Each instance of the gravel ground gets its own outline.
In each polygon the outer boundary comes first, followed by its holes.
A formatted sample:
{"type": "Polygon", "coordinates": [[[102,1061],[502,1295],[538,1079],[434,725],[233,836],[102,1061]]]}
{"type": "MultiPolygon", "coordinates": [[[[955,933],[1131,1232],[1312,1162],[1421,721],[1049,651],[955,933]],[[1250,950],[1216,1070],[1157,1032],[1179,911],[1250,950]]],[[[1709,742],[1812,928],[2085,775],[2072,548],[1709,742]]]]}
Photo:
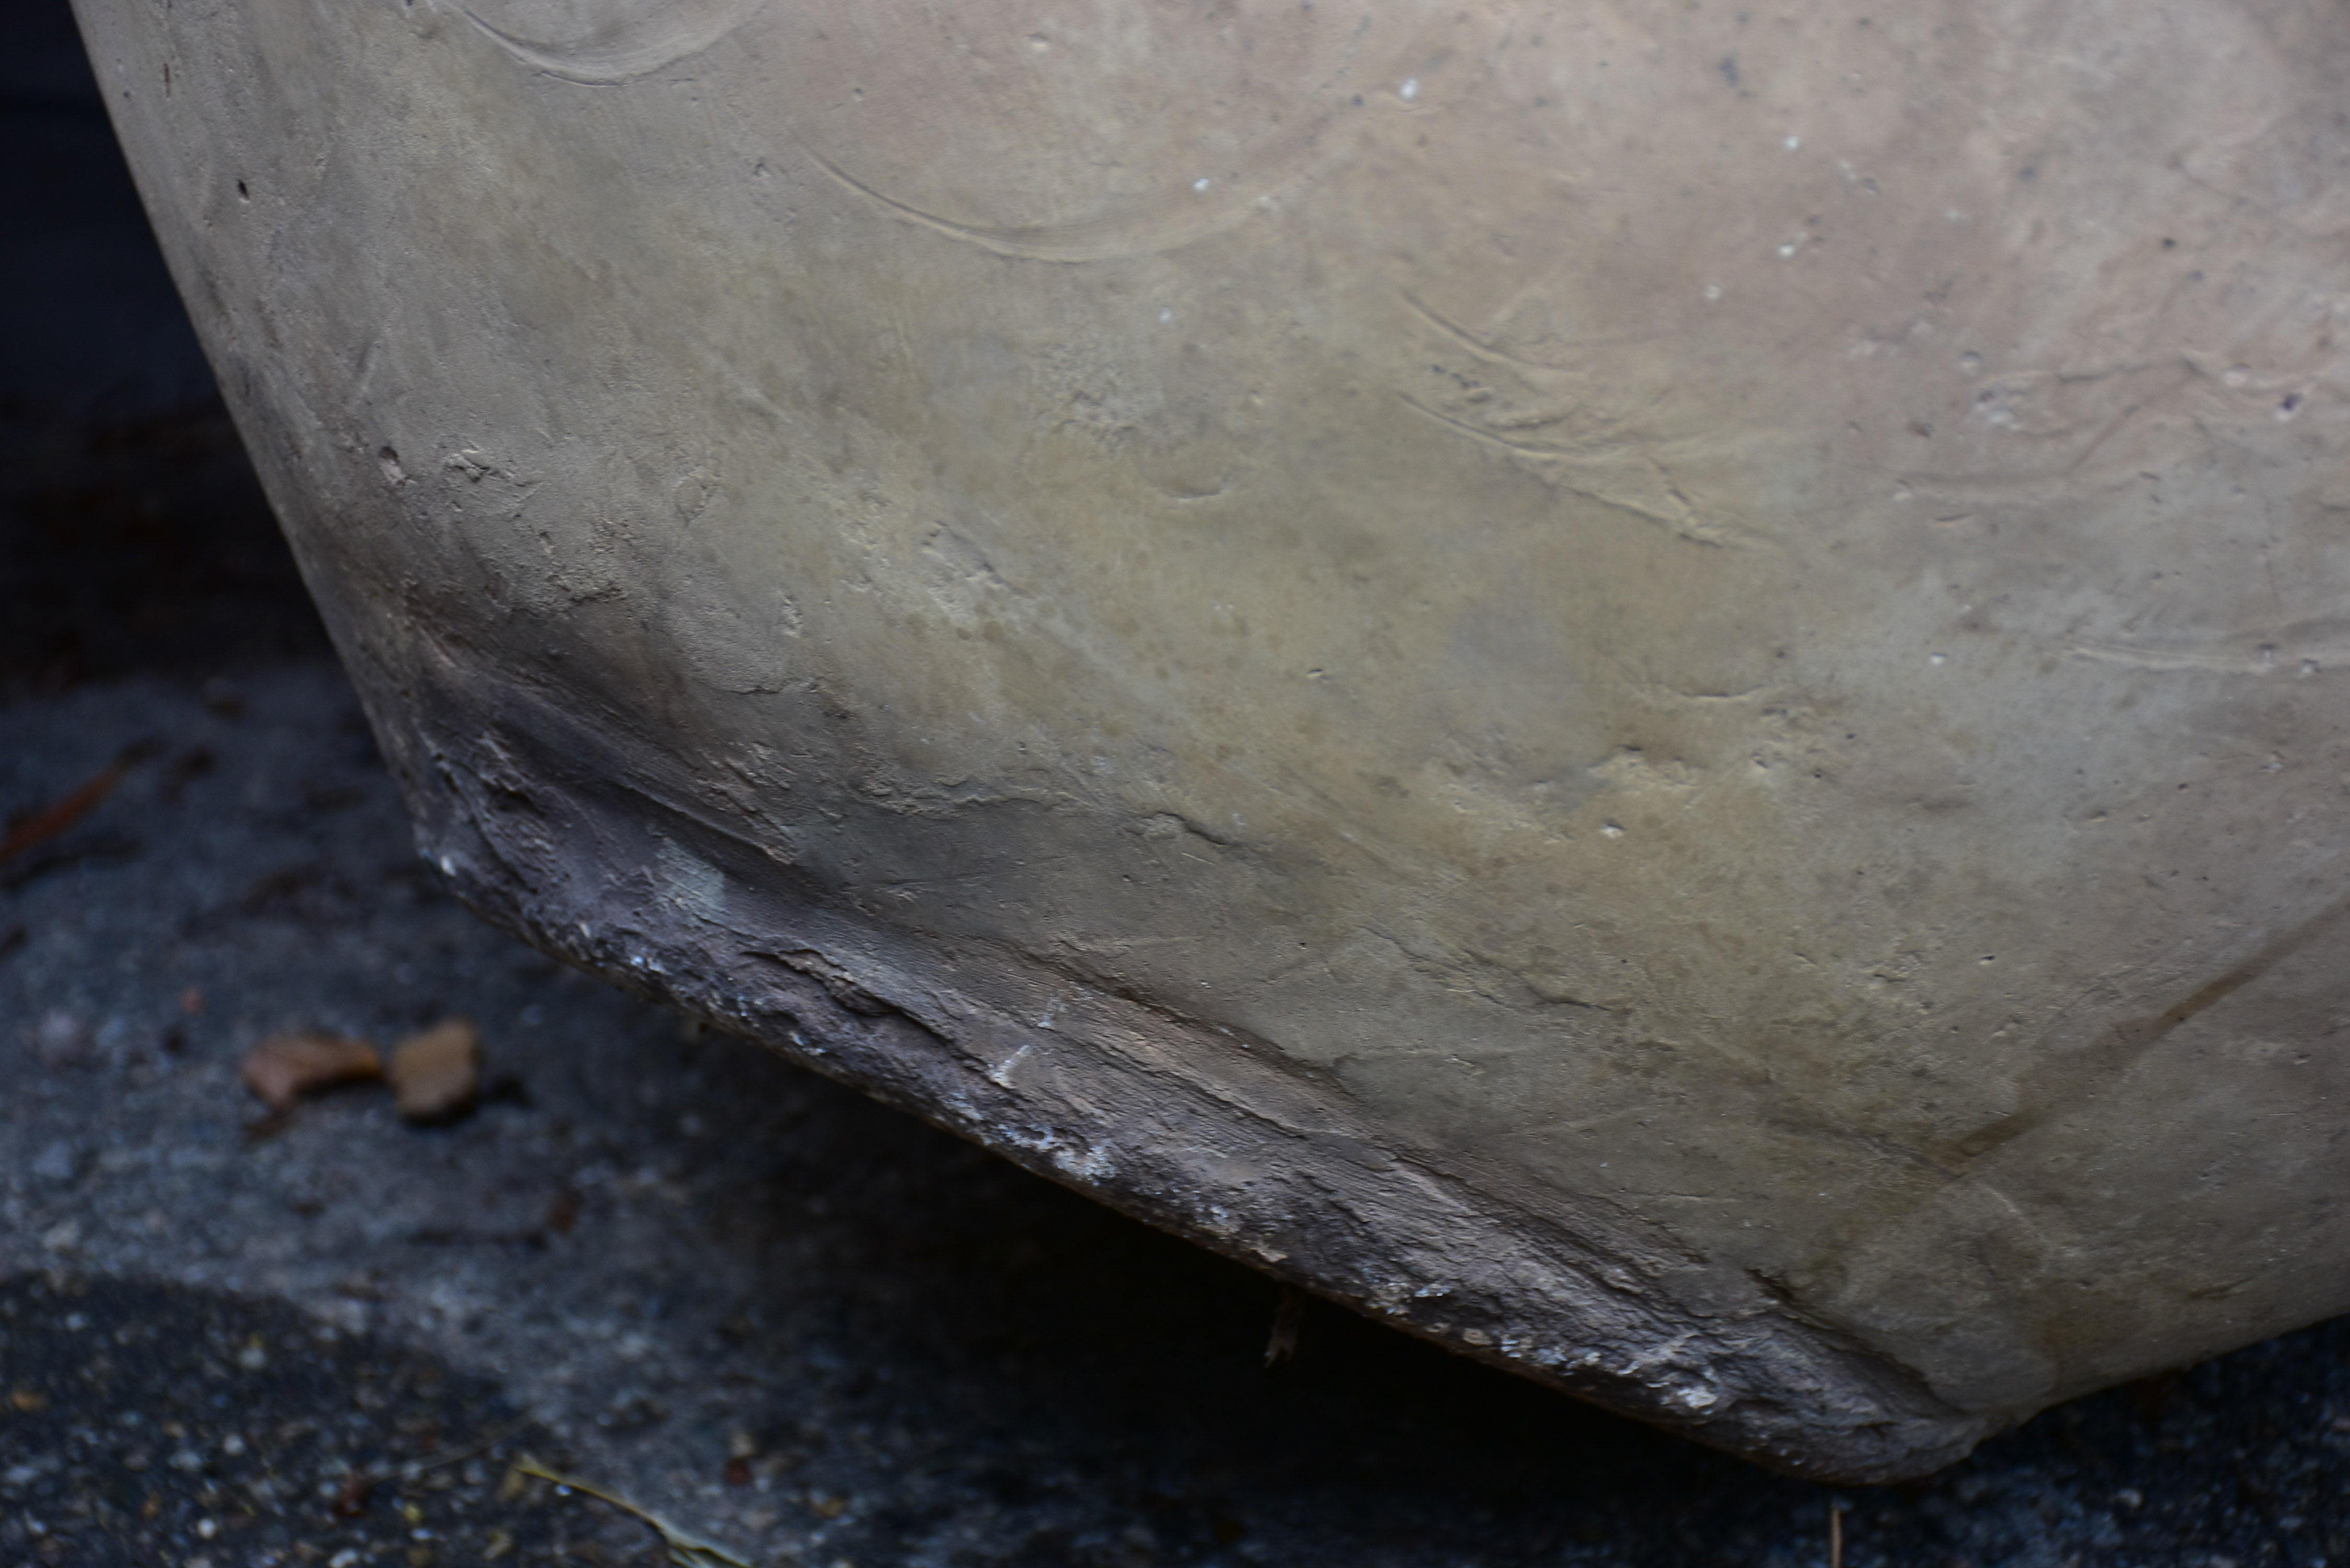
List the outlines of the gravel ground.
{"type": "Polygon", "coordinates": [[[29,1274],[0,1282],[0,1345],[16,1361],[7,1486],[25,1504],[16,1540],[39,1563],[360,1563],[649,1561],[659,1542],[639,1521],[608,1505],[567,1506],[527,1449],[545,1435],[505,1406],[490,1381],[452,1376],[430,1355],[386,1350],[286,1306],[119,1279],[55,1281],[29,1274]]]}
{"type": "Polygon", "coordinates": [[[1265,1366],[1275,1288],[774,1058],[567,971],[475,921],[415,857],[393,793],[259,503],[160,270],[55,0],[0,7],[0,209],[13,215],[0,244],[0,831],[105,780],[103,799],[0,867],[0,1566],[513,1563],[913,1566],[1827,1564],[1833,1517],[1853,1568],[2350,1563],[2350,1326],[2334,1324],[2054,1411],[1931,1482],[1873,1492],[1794,1483],[1615,1419],[1320,1305],[1305,1306],[1293,1359],[1265,1366]],[[473,1018],[486,1040],[489,1093],[473,1116],[441,1128],[403,1124],[380,1085],[339,1089],[272,1119],[236,1081],[242,1053],[273,1030],[333,1028],[382,1045],[452,1013],[473,1018]]]}

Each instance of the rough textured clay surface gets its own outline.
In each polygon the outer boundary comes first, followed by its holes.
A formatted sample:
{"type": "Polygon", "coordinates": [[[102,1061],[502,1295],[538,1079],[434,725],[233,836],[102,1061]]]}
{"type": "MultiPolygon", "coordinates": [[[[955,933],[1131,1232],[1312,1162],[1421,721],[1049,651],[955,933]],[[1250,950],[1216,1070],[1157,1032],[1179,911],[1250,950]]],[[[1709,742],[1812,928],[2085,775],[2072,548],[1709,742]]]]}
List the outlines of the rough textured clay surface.
{"type": "Polygon", "coordinates": [[[2279,4],[1506,5],[786,4],[782,0],[229,0],[202,8],[83,0],[92,53],[183,292],[436,860],[480,909],[546,947],[660,992],[1132,1210],[1443,1342],[1783,1468],[1857,1480],[1923,1471],[2048,1402],[2350,1308],[2341,1160],[2350,628],[2350,386],[2334,334],[2350,305],[2350,15],[2279,4]]]}

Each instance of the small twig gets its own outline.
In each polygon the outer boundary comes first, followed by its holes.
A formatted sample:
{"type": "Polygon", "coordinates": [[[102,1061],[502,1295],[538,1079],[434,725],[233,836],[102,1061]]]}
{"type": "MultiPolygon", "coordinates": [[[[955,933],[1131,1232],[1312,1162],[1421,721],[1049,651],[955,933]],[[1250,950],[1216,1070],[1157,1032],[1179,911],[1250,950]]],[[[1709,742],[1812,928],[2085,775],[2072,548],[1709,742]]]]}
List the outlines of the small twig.
{"type": "Polygon", "coordinates": [[[5,862],[65,832],[104,800],[134,765],[152,753],[153,742],[141,742],[125,749],[102,770],[47,807],[36,809],[12,822],[0,836],[0,863],[5,862]]]}
{"type": "Polygon", "coordinates": [[[754,1568],[751,1564],[715,1544],[681,1531],[653,1512],[591,1484],[555,1472],[526,1458],[516,1460],[512,1468],[520,1473],[548,1481],[562,1490],[583,1492],[634,1516],[656,1531],[663,1540],[672,1568],[754,1568]]]}
{"type": "Polygon", "coordinates": [[[1828,1568],[1842,1568],[1843,1552],[1843,1536],[1841,1521],[1844,1510],[1842,1503],[1831,1503],[1829,1507],[1829,1542],[1828,1568]]]}
{"type": "Polygon", "coordinates": [[[418,1476],[479,1456],[524,1430],[532,1424],[531,1417],[525,1417],[494,1430],[489,1436],[464,1447],[449,1449],[423,1459],[408,1462],[400,1467],[400,1472],[403,1478],[418,1476]]]}

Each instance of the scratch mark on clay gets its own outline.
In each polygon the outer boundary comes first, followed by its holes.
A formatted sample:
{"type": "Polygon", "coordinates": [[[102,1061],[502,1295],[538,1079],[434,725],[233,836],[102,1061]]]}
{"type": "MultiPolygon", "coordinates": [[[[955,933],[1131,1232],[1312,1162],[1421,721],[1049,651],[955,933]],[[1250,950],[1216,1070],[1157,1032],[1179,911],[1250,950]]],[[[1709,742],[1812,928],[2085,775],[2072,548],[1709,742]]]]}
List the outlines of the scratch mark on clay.
{"type": "MultiPolygon", "coordinates": [[[[1407,291],[1399,295],[1406,306],[1440,331],[1478,354],[1527,369],[1553,375],[1574,375],[1581,373],[1575,367],[1556,364],[1515,353],[1447,317],[1407,291]]],[[[1632,336],[1579,340],[1568,346],[1576,348],[1601,348],[1621,347],[1647,339],[1632,336]]]]}
{"type": "Polygon", "coordinates": [[[346,415],[356,416],[371,396],[373,380],[382,344],[381,334],[371,335],[361,353],[345,404],[346,415]]]}
{"type": "Polygon", "coordinates": [[[524,37],[497,26],[469,7],[460,8],[466,20],[517,61],[538,71],[584,84],[610,86],[650,74],[707,48],[727,36],[765,7],[767,0],[672,0],[668,4],[645,7],[639,15],[613,17],[571,39],[535,39],[524,37]]]}
{"type": "Polygon", "coordinates": [[[1300,171],[1306,154],[1315,150],[1313,137],[1302,134],[1267,159],[1245,186],[1236,180],[1222,202],[1201,202],[1186,187],[1181,202],[1170,198],[1097,217],[1064,223],[997,226],[961,223],[900,200],[857,178],[811,147],[802,146],[801,152],[835,182],[881,207],[893,216],[941,234],[1009,257],[1060,264],[1076,264],[1172,249],[1238,224],[1256,210],[1255,200],[1284,183],[1300,171]]]}
{"type": "Polygon", "coordinates": [[[2204,645],[2147,646],[2108,641],[2082,641],[2066,647],[2067,657],[2157,672],[2199,672],[2229,675],[2271,676],[2283,671],[2304,677],[2350,663],[2350,641],[2301,642],[2291,627],[2272,633],[2246,635],[2204,645]]]}
{"type": "MultiPolygon", "coordinates": [[[[1593,460],[1581,454],[1540,443],[1517,441],[1432,409],[1407,394],[1398,393],[1400,401],[1424,418],[1480,442],[1544,465],[1543,478],[1561,489],[1664,528],[1687,542],[1712,548],[1750,547],[1755,541],[1738,532],[1700,521],[1678,491],[1666,483],[1664,488],[1675,509],[1670,512],[1558,476],[1557,469],[1590,465],[1593,460]]],[[[1662,470],[1651,459],[1634,458],[1661,475],[1662,470]]]]}
{"type": "Polygon", "coordinates": [[[2245,657],[2232,652],[2134,648],[2121,644],[2079,643],[2066,648],[2067,656],[2085,660],[2156,671],[2199,671],[2230,674],[2262,675],[2273,672],[2274,661],[2245,657]]]}
{"type": "MultiPolygon", "coordinates": [[[[2095,431],[2087,443],[2065,465],[2064,473],[2067,478],[2084,473],[2094,457],[2116,436],[2142,414],[2156,407],[2189,384],[2195,375],[2191,369],[2183,369],[2143,397],[2126,404],[2095,431]]],[[[2116,374],[2136,374],[2134,370],[2116,374]]]]}
{"type": "Polygon", "coordinates": [[[1937,501],[1962,505],[2045,504],[2082,482],[2098,482],[2137,472],[2140,458],[2128,451],[2100,465],[2092,463],[2121,433],[2172,402],[2199,378],[2192,361],[2165,360],[2084,370],[2019,371],[1981,393],[1972,416],[2010,438],[2071,451],[2059,461],[2024,472],[2006,472],[2000,474],[1906,472],[1899,483],[1937,501]],[[2114,384],[2128,385],[2152,375],[2158,383],[2107,410],[2085,410],[2076,421],[2045,409],[2044,400],[2053,394],[2078,394],[2114,384]]]}

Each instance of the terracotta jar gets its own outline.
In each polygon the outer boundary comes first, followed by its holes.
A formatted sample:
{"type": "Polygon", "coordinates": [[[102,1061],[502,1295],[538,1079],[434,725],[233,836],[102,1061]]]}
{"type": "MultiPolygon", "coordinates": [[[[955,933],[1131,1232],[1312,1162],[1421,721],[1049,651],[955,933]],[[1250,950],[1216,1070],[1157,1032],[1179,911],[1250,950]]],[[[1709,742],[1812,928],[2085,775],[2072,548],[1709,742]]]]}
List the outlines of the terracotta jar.
{"type": "Polygon", "coordinates": [[[911,3],[908,0],[80,0],[93,53],[160,232],[249,442],[440,867],[484,914],[1124,1208],[1415,1332],[1776,1466],[1853,1480],[1926,1470],[2044,1404],[2350,1308],[2350,463],[2342,331],[2350,305],[2350,10],[2227,0],[1828,0],[1775,9],[1705,0],[911,3]]]}

